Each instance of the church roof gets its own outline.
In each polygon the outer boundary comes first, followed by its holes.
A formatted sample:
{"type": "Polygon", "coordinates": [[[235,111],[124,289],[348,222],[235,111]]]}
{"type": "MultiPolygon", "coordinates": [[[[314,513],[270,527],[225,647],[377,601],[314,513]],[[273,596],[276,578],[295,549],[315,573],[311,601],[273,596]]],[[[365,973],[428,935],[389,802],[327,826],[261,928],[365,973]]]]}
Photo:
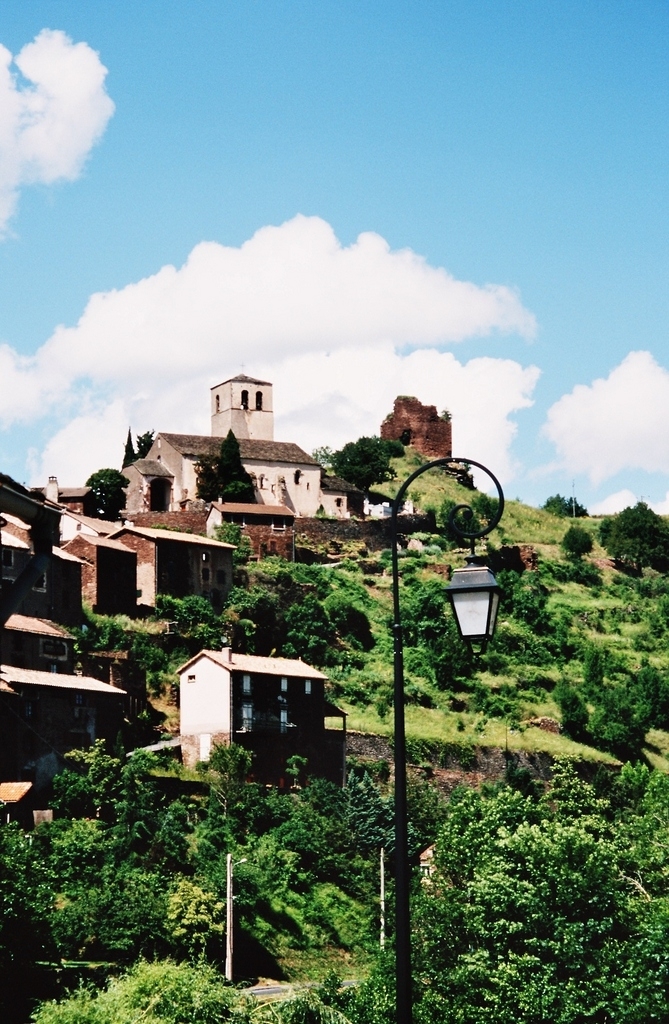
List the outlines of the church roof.
{"type": "Polygon", "coordinates": [[[123,472],[125,472],[129,469],[134,466],[137,471],[143,476],[147,476],[164,477],[173,479],[173,474],[159,461],[144,458],[138,459],[124,467],[123,472]]]}
{"type": "MultiPolygon", "coordinates": [[[[238,438],[241,459],[245,461],[278,462],[301,465],[319,465],[314,459],[294,443],[238,438]]],[[[204,435],[194,435],[163,433],[158,435],[181,454],[200,458],[218,454],[223,438],[204,435]]]]}
{"type": "Polygon", "coordinates": [[[220,387],[227,383],[234,382],[246,383],[267,386],[272,386],[271,382],[265,381],[250,377],[244,374],[241,374],[227,379],[214,387],[210,390],[214,390],[216,387],[220,387]]]}

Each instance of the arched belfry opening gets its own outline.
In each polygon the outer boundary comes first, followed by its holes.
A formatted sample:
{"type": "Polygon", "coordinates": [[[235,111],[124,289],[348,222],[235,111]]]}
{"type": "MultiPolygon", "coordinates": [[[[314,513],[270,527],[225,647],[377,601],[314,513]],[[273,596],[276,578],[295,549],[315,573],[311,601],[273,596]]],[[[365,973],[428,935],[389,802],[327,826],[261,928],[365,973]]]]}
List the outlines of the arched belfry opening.
{"type": "Polygon", "coordinates": [[[255,405],[256,411],[262,411],[263,407],[263,395],[262,391],[257,391],[255,398],[255,405]]]}
{"type": "Polygon", "coordinates": [[[242,390],[241,395],[241,405],[242,409],[247,410],[249,409],[249,395],[248,390],[242,390]]]}

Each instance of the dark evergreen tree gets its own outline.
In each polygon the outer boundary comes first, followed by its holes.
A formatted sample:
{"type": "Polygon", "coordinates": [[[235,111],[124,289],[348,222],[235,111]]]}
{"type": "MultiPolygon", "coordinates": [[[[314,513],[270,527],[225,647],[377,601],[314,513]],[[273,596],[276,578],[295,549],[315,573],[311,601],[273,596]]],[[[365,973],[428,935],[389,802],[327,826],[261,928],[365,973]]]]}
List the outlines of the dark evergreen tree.
{"type": "Polygon", "coordinates": [[[125,446],[122,468],[130,465],[136,461],[138,456],[135,451],[132,438],[131,428],[129,427],[127,436],[125,446]]]}
{"type": "Polygon", "coordinates": [[[137,458],[140,459],[145,458],[153,444],[155,434],[154,430],[149,430],[137,436],[136,441],[137,458]]]}
{"type": "Polygon", "coordinates": [[[255,502],[255,492],[252,480],[241,462],[239,443],[231,430],[222,442],[217,456],[203,457],[196,466],[198,481],[197,496],[206,501],[214,501],[220,498],[225,501],[238,502],[255,502]]]}

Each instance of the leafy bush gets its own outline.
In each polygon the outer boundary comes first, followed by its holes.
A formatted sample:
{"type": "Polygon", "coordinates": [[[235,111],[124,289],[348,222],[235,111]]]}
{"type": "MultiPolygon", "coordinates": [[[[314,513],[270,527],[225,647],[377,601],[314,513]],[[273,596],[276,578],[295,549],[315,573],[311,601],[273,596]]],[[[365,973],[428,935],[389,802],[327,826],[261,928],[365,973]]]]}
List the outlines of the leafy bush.
{"type": "Polygon", "coordinates": [[[581,527],[574,525],[567,530],[561,542],[561,546],[567,557],[576,560],[581,558],[592,551],[593,545],[592,537],[589,532],[581,527]]]}

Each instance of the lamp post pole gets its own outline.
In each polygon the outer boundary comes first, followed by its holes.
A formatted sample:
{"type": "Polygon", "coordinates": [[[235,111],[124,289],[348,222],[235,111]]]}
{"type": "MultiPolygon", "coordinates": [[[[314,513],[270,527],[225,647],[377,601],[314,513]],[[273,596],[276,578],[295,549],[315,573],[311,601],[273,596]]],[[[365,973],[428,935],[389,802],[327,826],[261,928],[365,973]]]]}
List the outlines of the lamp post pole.
{"type": "Polygon", "coordinates": [[[233,890],[233,883],[234,867],[238,865],[246,862],[247,858],[243,858],[234,865],[233,864],[232,854],[228,853],[226,860],[226,943],[225,976],[228,981],[232,982],[233,978],[233,931],[234,927],[233,890]]]}
{"type": "MultiPolygon", "coordinates": [[[[479,599],[485,594],[499,591],[493,575],[487,569],[474,567],[475,540],[488,534],[500,521],[504,506],[504,496],[499,482],[485,466],[470,459],[455,459],[451,457],[434,460],[423,465],[408,477],[400,487],[392,505],[393,641],[394,645],[394,746],[395,802],[396,960],[396,1010],[397,1024],[412,1024],[411,930],[410,925],[410,869],[408,853],[408,822],[407,805],[403,646],[400,604],[398,539],[398,515],[409,487],[418,476],[431,469],[463,464],[476,466],[489,475],[498,490],[498,509],[484,530],[467,530],[455,522],[459,514],[469,520],[473,519],[473,510],[466,504],[457,505],[450,513],[449,525],[459,537],[471,541],[470,568],[458,571],[478,576],[473,586],[462,585],[458,588],[462,596],[476,594],[479,599]],[[487,572],[489,580],[482,580],[487,572]]],[[[494,628],[498,601],[489,604],[483,637],[470,631],[465,619],[463,627],[454,598],[453,604],[459,629],[464,638],[481,640],[483,646],[494,628]]]]}

